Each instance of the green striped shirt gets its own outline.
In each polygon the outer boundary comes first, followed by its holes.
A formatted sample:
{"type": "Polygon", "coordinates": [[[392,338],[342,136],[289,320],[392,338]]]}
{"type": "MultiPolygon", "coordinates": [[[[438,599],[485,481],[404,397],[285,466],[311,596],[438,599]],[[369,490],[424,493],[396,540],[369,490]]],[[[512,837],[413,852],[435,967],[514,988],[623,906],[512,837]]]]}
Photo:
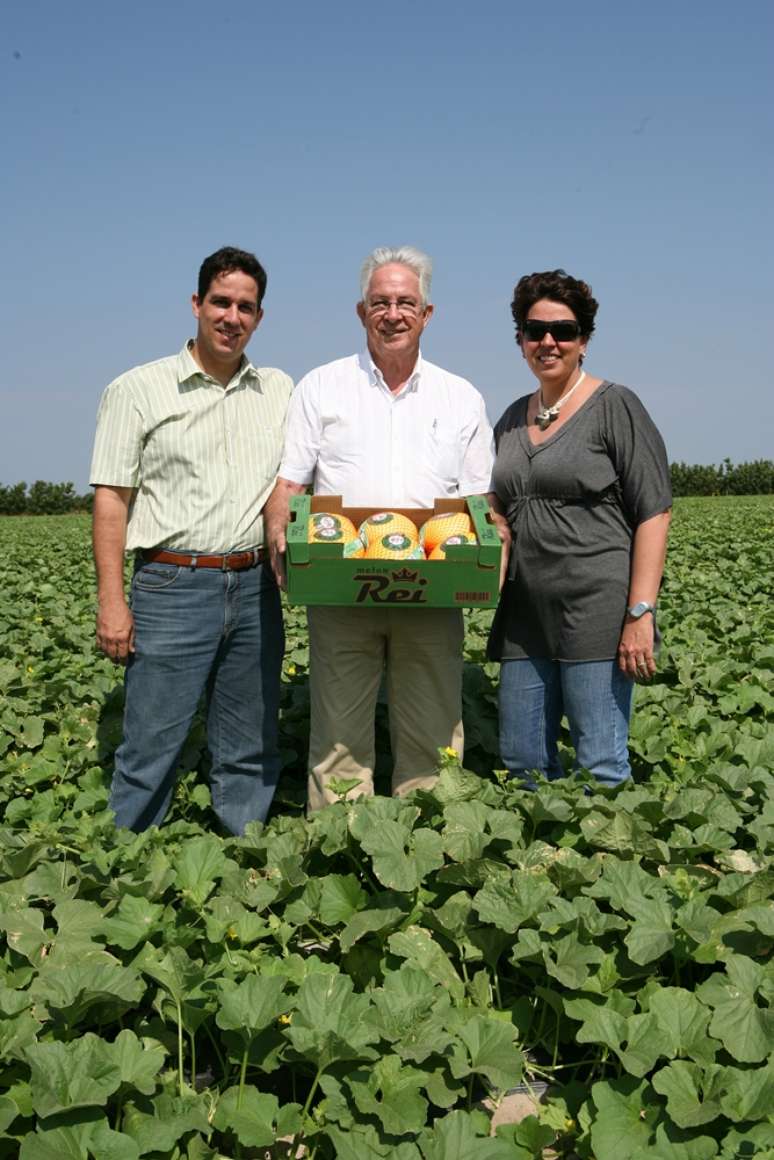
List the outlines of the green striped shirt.
{"type": "Polygon", "coordinates": [[[197,365],[187,346],[179,354],[137,367],[116,378],[105,390],[100,404],[90,476],[91,484],[136,488],[129,514],[126,552],[157,547],[215,553],[234,551],[263,546],[263,520],[260,513],[274,485],[283,447],[286,412],[293,385],[286,373],[273,368],[256,368],[244,357],[236,375],[225,388],[197,365]]]}

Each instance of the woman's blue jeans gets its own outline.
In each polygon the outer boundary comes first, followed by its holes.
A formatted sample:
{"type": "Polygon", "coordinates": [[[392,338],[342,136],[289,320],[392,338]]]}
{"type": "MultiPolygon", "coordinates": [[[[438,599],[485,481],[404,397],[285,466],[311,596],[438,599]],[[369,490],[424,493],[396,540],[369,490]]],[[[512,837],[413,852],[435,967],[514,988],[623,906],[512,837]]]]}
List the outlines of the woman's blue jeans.
{"type": "Polygon", "coordinates": [[[558,755],[557,741],[562,717],[566,715],[576,756],[575,768],[590,771],[602,785],[615,786],[631,775],[627,743],[634,683],[621,672],[615,660],[580,662],[565,662],[529,658],[504,661],[501,666],[499,694],[500,747],[502,760],[511,775],[532,786],[531,773],[538,771],[550,779],[565,776],[558,755]]]}
{"type": "Polygon", "coordinates": [[[209,777],[213,808],[227,830],[239,835],[249,821],[266,818],[279,777],[278,712],[284,637],[279,593],[268,564],[236,572],[151,563],[138,566],[132,581],[131,606],[135,624],[135,649],[125,674],[124,736],[117,752],[110,802],[118,824],[139,831],[162,822],[174,791],[176,765],[202,694],[206,699],[208,745],[213,763],[209,777]]]}

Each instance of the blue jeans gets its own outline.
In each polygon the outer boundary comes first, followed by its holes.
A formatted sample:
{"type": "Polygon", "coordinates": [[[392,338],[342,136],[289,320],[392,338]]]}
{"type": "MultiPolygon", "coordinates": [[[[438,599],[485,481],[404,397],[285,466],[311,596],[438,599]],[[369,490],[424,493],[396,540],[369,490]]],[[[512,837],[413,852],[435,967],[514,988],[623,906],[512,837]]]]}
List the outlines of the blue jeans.
{"type": "Polygon", "coordinates": [[[520,778],[528,785],[532,785],[530,774],[538,770],[550,779],[564,776],[558,753],[557,742],[562,715],[566,715],[576,755],[575,769],[589,770],[604,786],[615,786],[631,775],[627,743],[634,683],[620,671],[615,660],[572,662],[528,658],[504,661],[501,666],[499,694],[500,748],[502,759],[511,775],[520,778]]]}
{"type": "Polygon", "coordinates": [[[139,831],[161,823],[168,809],[175,784],[175,768],[202,694],[206,697],[208,745],[212,760],[210,783],[213,808],[226,829],[239,835],[250,820],[265,820],[279,777],[278,714],[284,635],[279,594],[268,564],[238,572],[151,563],[138,565],[132,581],[131,606],[135,622],[135,653],[131,656],[125,675],[124,737],[117,751],[110,801],[118,825],[139,831]]]}

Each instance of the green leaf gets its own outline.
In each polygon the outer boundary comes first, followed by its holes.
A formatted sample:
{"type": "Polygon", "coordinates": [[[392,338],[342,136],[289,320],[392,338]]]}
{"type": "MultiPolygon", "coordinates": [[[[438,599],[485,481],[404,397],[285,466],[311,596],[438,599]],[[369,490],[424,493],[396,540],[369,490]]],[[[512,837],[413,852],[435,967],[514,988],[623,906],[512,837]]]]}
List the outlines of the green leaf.
{"type": "Polygon", "coordinates": [[[366,935],[394,930],[406,917],[404,911],[396,907],[385,907],[385,908],[362,910],[354,914],[341,933],[339,940],[342,952],[346,955],[358,941],[366,935]]]}
{"type": "Polygon", "coordinates": [[[730,1120],[738,1122],[761,1120],[769,1118],[774,1108],[774,1063],[770,1062],[767,1066],[755,1069],[741,1069],[729,1067],[724,1070],[724,1087],[720,1101],[722,1113],[730,1120]]]}
{"type": "Polygon", "coordinates": [[[326,1133],[335,1147],[336,1160],[403,1160],[421,1160],[419,1151],[413,1143],[406,1143],[381,1145],[376,1130],[372,1125],[358,1125],[348,1132],[333,1124],[326,1125],[326,1133]]]}
{"type": "Polygon", "coordinates": [[[441,996],[445,997],[446,993],[423,971],[404,961],[398,970],[387,973],[382,987],[372,992],[373,1012],[371,1017],[381,1036],[389,1041],[396,1041],[416,1025],[417,1020],[428,1012],[441,996]]]}
{"type": "Polygon", "coordinates": [[[523,1066],[523,1058],[516,1042],[517,1033],[513,1025],[491,1017],[475,1015],[459,1029],[459,1037],[467,1049],[467,1061],[457,1054],[451,1065],[453,1075],[457,1078],[470,1074],[480,1074],[485,1076],[493,1087],[504,1091],[520,1082],[523,1066]]]}
{"type": "Polygon", "coordinates": [[[354,875],[338,875],[332,874],[323,879],[319,911],[322,922],[328,927],[348,922],[355,914],[367,905],[368,896],[354,875]]]}
{"type": "MultiPolygon", "coordinates": [[[[279,1102],[273,1094],[262,1093],[252,1085],[247,1084],[244,1088],[240,1098],[240,1088],[236,1086],[227,1089],[219,1099],[213,1120],[215,1127],[222,1131],[233,1131],[242,1145],[251,1148],[268,1148],[274,1145],[279,1134],[277,1123],[280,1113],[279,1102]]],[[[296,1132],[301,1126],[299,1105],[287,1105],[283,1110],[284,1127],[290,1132],[296,1132]]]]}
{"type": "Polygon", "coordinates": [[[766,978],[766,970],[746,957],[733,955],[728,957],[725,974],[715,973],[697,989],[697,995],[701,1001],[714,1009],[709,1028],[710,1034],[721,1041],[733,1058],[741,1062],[760,1062],[774,1052],[774,1010],[757,1006],[756,994],[766,978]]]}
{"type": "Polygon", "coordinates": [[[30,1084],[36,1111],[41,1116],[46,1117],[65,1110],[81,1107],[102,1106],[121,1083],[121,1069],[109,1044],[94,1034],[88,1033],[82,1038],[69,1043],[55,1042],[32,1044],[25,1050],[30,1066],[30,1084]]]}
{"type": "Polygon", "coordinates": [[[238,1031],[246,1043],[259,1032],[274,1022],[291,1004],[284,992],[286,980],[281,975],[271,976],[249,975],[236,985],[230,980],[223,983],[220,989],[220,1007],[215,1019],[220,1028],[238,1031]]]}
{"type": "Polygon", "coordinates": [[[631,913],[630,906],[638,904],[640,900],[662,892],[656,880],[643,870],[638,861],[624,860],[609,855],[603,862],[601,877],[584,891],[589,895],[596,898],[608,898],[615,910],[631,913]]]}
{"type": "Polygon", "coordinates": [[[426,1122],[428,1103],[420,1094],[426,1078],[425,1072],[404,1064],[397,1055],[388,1055],[379,1060],[367,1071],[361,1069],[351,1074],[346,1081],[352,1092],[356,1107],[365,1115],[374,1115],[379,1119],[387,1133],[399,1136],[420,1131],[426,1122]]]}
{"type": "Polygon", "coordinates": [[[513,1144],[501,1138],[488,1138],[489,1125],[487,1117],[479,1113],[467,1113],[463,1111],[455,1111],[434,1123],[431,1129],[427,1129],[420,1139],[420,1147],[424,1160],[514,1160],[513,1144]]]}
{"type": "Polygon", "coordinates": [[[297,1006],[286,1033],[296,1051],[301,1055],[313,1061],[321,1071],[340,1060],[373,1059],[379,1056],[369,1046],[378,1036],[366,1020],[369,1004],[368,996],[355,994],[352,982],[348,977],[338,974],[312,974],[302,982],[297,995],[297,1006]]]}
{"type": "Polygon", "coordinates": [[[654,1089],[667,1098],[667,1109],[673,1121],[681,1128],[692,1128],[714,1121],[721,1113],[720,1098],[724,1090],[724,1069],[712,1063],[704,1069],[692,1062],[676,1060],[655,1074],[652,1081],[654,1089]]]}
{"type": "Polygon", "coordinates": [[[374,873],[381,883],[390,889],[406,892],[414,892],[428,873],[444,865],[442,838],[432,830],[420,830],[412,831],[398,822],[387,819],[375,824],[360,837],[361,848],[372,856],[374,873]]]}
{"type": "Polygon", "coordinates": [[[510,876],[502,875],[488,881],[474,897],[474,907],[483,921],[511,934],[515,933],[521,925],[538,915],[544,908],[549,899],[557,893],[556,887],[545,874],[534,874],[528,871],[514,871],[510,876]]]}
{"type": "Polygon", "coordinates": [[[0,912],[0,929],[5,931],[9,947],[17,951],[34,963],[39,962],[42,948],[51,938],[44,933],[43,914],[39,909],[25,908],[19,910],[0,912]]]}
{"type": "Polygon", "coordinates": [[[487,821],[492,811],[484,803],[476,801],[450,803],[444,810],[445,825],[442,834],[444,850],[454,861],[461,862],[481,857],[486,847],[492,839],[486,832],[487,821]]]}
{"type": "Polygon", "coordinates": [[[105,1120],[95,1126],[90,1142],[90,1155],[97,1160],[139,1160],[140,1153],[136,1142],[130,1137],[123,1133],[111,1129],[105,1120]]]}
{"type": "Polygon", "coordinates": [[[140,970],[151,977],[169,994],[173,1001],[182,1005],[184,1001],[203,980],[206,974],[200,962],[189,958],[185,950],[179,946],[173,946],[162,956],[159,950],[149,944],[145,944],[134,961],[140,970]]]}
{"type": "Polygon", "coordinates": [[[627,1018],[633,1010],[633,1002],[619,991],[615,991],[605,1000],[587,998],[563,999],[563,1006],[566,1013],[570,1018],[581,1021],[582,1025],[576,1036],[579,1043],[602,1043],[616,1052],[627,1034],[627,1018]]]}
{"type": "Polygon", "coordinates": [[[441,947],[423,927],[411,926],[404,931],[392,935],[388,941],[390,951],[426,973],[429,978],[445,987],[454,998],[460,1000],[464,995],[464,984],[448,957],[441,947]]]}
{"type": "Polygon", "coordinates": [[[669,1054],[678,1057],[687,1056],[701,1063],[710,1063],[714,1061],[716,1050],[715,1043],[707,1036],[711,1013],[694,994],[684,989],[675,987],[661,987],[650,997],[649,1010],[656,1018],[660,1030],[669,1040],[669,1054]]]}
{"type": "Polygon", "coordinates": [[[94,1123],[86,1123],[68,1127],[61,1127],[50,1130],[40,1130],[26,1135],[21,1144],[18,1160],[88,1160],[88,1146],[93,1136],[94,1123]]]}
{"type": "Polygon", "coordinates": [[[141,1155],[170,1152],[181,1137],[190,1131],[198,1131],[209,1137],[211,1130],[208,1115],[209,1097],[188,1094],[182,1098],[163,1094],[153,1099],[154,1113],[141,1112],[131,1104],[124,1105],[122,1129],[136,1142],[141,1155]]]}
{"type": "Polygon", "coordinates": [[[120,965],[107,952],[99,952],[77,965],[58,966],[53,957],[30,987],[30,994],[43,1003],[52,1011],[56,1011],[71,1024],[77,1024],[91,1008],[106,1003],[118,1004],[122,1008],[136,1006],[145,991],[143,980],[134,970],[120,965]]]}
{"type": "Polygon", "coordinates": [[[130,1086],[147,1095],[152,1094],[156,1086],[156,1078],[163,1065],[167,1053],[162,1044],[152,1039],[140,1039],[132,1030],[124,1029],[118,1035],[112,1045],[113,1058],[120,1070],[121,1082],[130,1086]]]}
{"type": "Polygon", "coordinates": [[[201,907],[214,888],[215,880],[225,872],[227,863],[221,842],[213,836],[200,836],[185,843],[176,863],[176,883],[179,890],[197,907],[201,907]]]}
{"type": "Polygon", "coordinates": [[[145,941],[160,928],[164,907],[145,898],[132,895],[123,895],[115,912],[108,917],[102,917],[101,931],[108,944],[114,944],[126,950],[131,950],[139,943],[145,941]]]}
{"type": "Polygon", "coordinates": [[[96,903],[79,899],[74,899],[61,902],[54,908],[53,916],[58,926],[57,943],[68,943],[91,942],[95,936],[101,933],[105,919],[103,909],[96,903]]]}
{"type": "Polygon", "coordinates": [[[24,1060],[27,1047],[36,1041],[37,1036],[41,1028],[41,1023],[28,1012],[24,1011],[15,1016],[4,1016],[0,1023],[0,1058],[24,1060]]]}
{"type": "Polygon", "coordinates": [[[592,1097],[596,1110],[591,1125],[591,1138],[594,1160],[630,1160],[635,1151],[650,1143],[658,1109],[644,1081],[637,1082],[628,1076],[620,1080],[596,1082],[592,1088],[592,1097]]]}
{"type": "Polygon", "coordinates": [[[656,1128],[655,1143],[637,1150],[631,1155],[631,1160],[715,1160],[718,1154],[716,1141],[708,1136],[701,1136],[677,1140],[670,1137],[668,1127],[660,1123],[656,1128]]]}
{"type": "Polygon", "coordinates": [[[633,1015],[626,1021],[625,1036],[627,1043],[626,1050],[618,1050],[618,1054],[626,1071],[640,1079],[652,1070],[659,1058],[664,1057],[670,1058],[673,1053],[671,1038],[652,1013],[633,1015]]]}
{"type": "Polygon", "coordinates": [[[582,988],[589,976],[589,965],[600,963],[604,958],[604,953],[599,947],[581,942],[576,933],[573,931],[563,938],[556,940],[544,947],[544,958],[548,974],[554,977],[564,986],[571,989],[582,988]]]}
{"type": "Polygon", "coordinates": [[[43,719],[39,717],[29,717],[21,722],[17,735],[19,743],[26,749],[34,749],[40,746],[43,742],[45,723],[43,719]]]}
{"type": "Polygon", "coordinates": [[[636,907],[636,919],[624,940],[633,962],[643,965],[659,958],[670,950],[674,944],[674,935],[672,927],[673,912],[667,902],[656,899],[643,899],[636,907]]]}

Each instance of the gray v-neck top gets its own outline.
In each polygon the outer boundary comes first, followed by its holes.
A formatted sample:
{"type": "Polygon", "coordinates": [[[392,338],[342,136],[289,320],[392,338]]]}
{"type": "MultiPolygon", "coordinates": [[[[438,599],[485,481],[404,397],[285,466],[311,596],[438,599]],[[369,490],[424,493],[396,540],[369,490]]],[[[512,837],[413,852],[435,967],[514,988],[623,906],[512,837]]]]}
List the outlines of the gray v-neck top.
{"type": "Polygon", "coordinates": [[[638,397],[626,387],[604,381],[573,415],[542,444],[532,444],[527,427],[528,395],[519,399],[507,409],[495,427],[496,458],[492,484],[504,508],[514,539],[507,578],[490,634],[489,654],[492,659],[542,658],[570,661],[598,660],[615,658],[627,602],[633,532],[639,524],[672,506],[669,468],[663,440],[638,397]]]}

